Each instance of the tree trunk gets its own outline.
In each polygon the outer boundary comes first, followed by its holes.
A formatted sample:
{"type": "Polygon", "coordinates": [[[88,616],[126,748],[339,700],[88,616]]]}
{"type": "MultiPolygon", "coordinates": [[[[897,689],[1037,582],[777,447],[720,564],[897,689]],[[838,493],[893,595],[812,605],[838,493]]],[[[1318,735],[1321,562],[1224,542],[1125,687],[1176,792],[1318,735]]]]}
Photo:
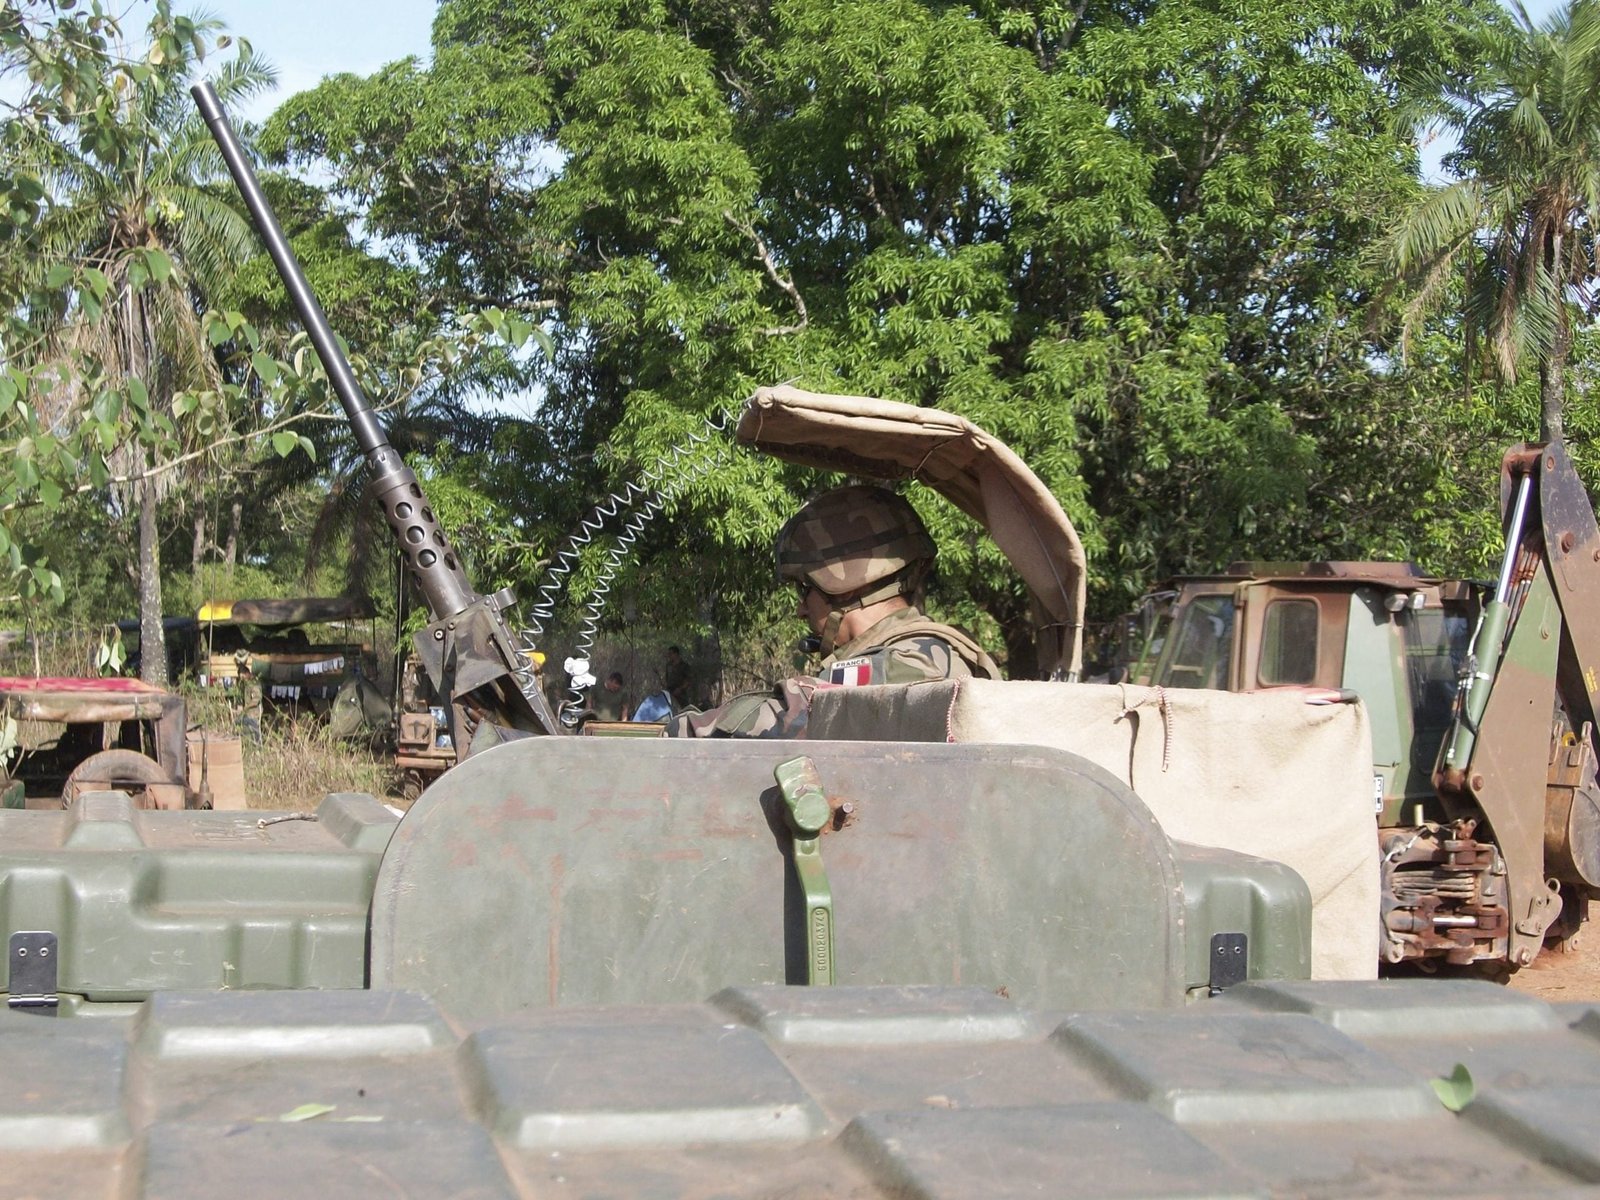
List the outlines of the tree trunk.
{"type": "Polygon", "coordinates": [[[140,678],[149,684],[165,687],[168,681],[166,650],[162,614],[159,540],[157,522],[157,485],[152,478],[144,478],[138,483],[140,567],[139,598],[141,660],[140,678]]]}
{"type": "MultiPolygon", "coordinates": [[[[996,596],[977,596],[979,605],[993,617],[999,626],[1004,643],[1004,668],[1006,679],[1040,679],[1039,651],[1030,603],[1002,593],[996,596]]],[[[993,651],[993,646],[985,646],[987,650],[993,651]]]]}
{"type": "Polygon", "coordinates": [[[242,512],[242,504],[236,500],[231,505],[228,535],[223,551],[223,563],[231,570],[236,565],[237,557],[237,549],[242,512]]]}
{"type": "Polygon", "coordinates": [[[1549,357],[1541,363],[1541,418],[1540,439],[1547,442],[1559,442],[1564,440],[1564,405],[1565,367],[1570,355],[1572,336],[1569,316],[1564,306],[1558,319],[1549,357]]]}
{"type": "Polygon", "coordinates": [[[1038,648],[1032,623],[1008,622],[1003,628],[1006,650],[1005,674],[1008,679],[1035,679],[1039,677],[1038,648]]]}
{"type": "Polygon", "coordinates": [[[197,576],[202,565],[206,547],[206,523],[203,513],[197,513],[193,520],[193,535],[191,557],[191,571],[197,576]]]}
{"type": "MultiPolygon", "coordinates": [[[[138,591],[140,628],[140,678],[145,682],[164,687],[168,681],[162,606],[156,478],[147,474],[136,483],[139,533],[138,591]]],[[[127,342],[129,374],[148,384],[150,375],[148,316],[142,297],[131,289],[128,294],[128,325],[127,342]]]]}

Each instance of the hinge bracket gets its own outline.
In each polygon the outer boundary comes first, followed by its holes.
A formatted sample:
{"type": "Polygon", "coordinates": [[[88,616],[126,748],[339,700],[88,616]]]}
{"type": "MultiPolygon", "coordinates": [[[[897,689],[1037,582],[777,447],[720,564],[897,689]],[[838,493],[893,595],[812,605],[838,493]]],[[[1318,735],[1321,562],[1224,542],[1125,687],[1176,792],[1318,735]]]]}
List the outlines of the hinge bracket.
{"type": "Polygon", "coordinates": [[[9,984],[8,1008],[33,1012],[41,1015],[56,1015],[59,1005],[57,990],[58,974],[58,938],[53,931],[18,931],[11,935],[8,952],[9,984]]]}
{"type": "Polygon", "coordinates": [[[1248,969],[1248,936],[1243,933],[1217,933],[1211,939],[1209,982],[1210,992],[1214,995],[1246,980],[1248,969]]]}

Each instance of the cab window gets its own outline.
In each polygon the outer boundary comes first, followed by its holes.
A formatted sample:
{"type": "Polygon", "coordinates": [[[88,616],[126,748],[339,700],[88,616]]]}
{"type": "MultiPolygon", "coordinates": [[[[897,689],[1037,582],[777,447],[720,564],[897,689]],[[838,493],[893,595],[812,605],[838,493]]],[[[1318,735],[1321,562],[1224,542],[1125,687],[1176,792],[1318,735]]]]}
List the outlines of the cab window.
{"type": "Polygon", "coordinates": [[[1464,613],[1431,608],[1407,611],[1402,620],[1405,641],[1407,674],[1417,736],[1415,743],[1418,769],[1431,770],[1433,758],[1444,733],[1450,725],[1462,667],[1468,656],[1473,625],[1464,613]]]}
{"type": "Polygon", "coordinates": [[[1173,646],[1160,682],[1167,686],[1190,688],[1226,689],[1231,655],[1235,606],[1230,595],[1217,594],[1198,597],[1184,609],[1179,627],[1172,639],[1173,646]]]}
{"type": "Polygon", "coordinates": [[[1268,686],[1305,685],[1315,681],[1318,658],[1318,604],[1310,599],[1284,599],[1270,602],[1265,611],[1258,676],[1260,684],[1268,686]]]}

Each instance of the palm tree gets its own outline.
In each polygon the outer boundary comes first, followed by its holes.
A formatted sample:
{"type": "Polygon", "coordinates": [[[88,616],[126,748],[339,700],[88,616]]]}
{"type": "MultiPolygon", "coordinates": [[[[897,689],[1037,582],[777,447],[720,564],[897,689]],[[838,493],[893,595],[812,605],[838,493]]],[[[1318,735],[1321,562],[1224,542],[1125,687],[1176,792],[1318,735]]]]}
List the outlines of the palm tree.
{"type": "Polygon", "coordinates": [[[1487,32],[1481,68],[1466,88],[1442,87],[1442,127],[1459,138],[1459,147],[1446,161],[1460,180],[1427,192],[1404,218],[1387,248],[1394,268],[1419,284],[1405,318],[1408,334],[1462,279],[1465,289],[1464,315],[1470,350],[1477,336],[1485,337],[1496,376],[1511,384],[1531,354],[1539,371],[1542,439],[1562,439],[1566,365],[1572,349],[1574,314],[1590,309],[1597,223],[1600,219],[1600,0],[1573,0],[1537,25],[1519,0],[1511,0],[1512,21],[1487,32]]]}
{"type": "MultiPolygon", "coordinates": [[[[216,19],[173,17],[168,0],[158,0],[142,56],[123,55],[123,63],[86,93],[83,77],[34,85],[73,89],[73,122],[31,125],[18,137],[14,159],[44,184],[49,201],[37,232],[33,269],[43,282],[64,269],[98,271],[106,284],[103,303],[70,305],[50,325],[47,338],[25,352],[88,365],[113,385],[147,399],[151,413],[168,412],[178,390],[215,388],[220,370],[201,323],[205,295],[256,248],[248,221],[230,205],[231,190],[204,186],[223,174],[220,158],[186,91],[208,44],[228,45],[216,19]]],[[[137,444],[122,449],[135,477],[130,498],[138,513],[138,579],[143,678],[166,682],[156,502],[170,482],[154,446],[137,444]]],[[[272,69],[241,44],[239,54],[217,69],[214,85],[224,100],[238,100],[273,84],[272,69]]],[[[92,397],[68,394],[65,404],[85,405],[92,397]]]]}

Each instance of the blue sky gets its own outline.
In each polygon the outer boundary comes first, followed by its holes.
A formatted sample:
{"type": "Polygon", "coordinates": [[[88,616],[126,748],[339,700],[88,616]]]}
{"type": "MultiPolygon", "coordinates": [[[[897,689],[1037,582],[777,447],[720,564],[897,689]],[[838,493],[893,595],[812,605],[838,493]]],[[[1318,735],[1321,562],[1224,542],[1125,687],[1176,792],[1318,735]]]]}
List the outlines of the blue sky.
{"type": "Polygon", "coordinates": [[[175,11],[207,10],[223,20],[235,36],[246,38],[278,70],[279,91],[262,97],[247,115],[258,119],[270,113],[284,98],[316,85],[325,75],[349,72],[366,76],[385,64],[413,55],[428,57],[431,25],[438,5],[432,0],[239,0],[214,0],[191,7],[178,0],[174,4],[175,11]]]}
{"type": "MultiPolygon", "coordinates": [[[[325,75],[342,73],[369,74],[385,64],[413,55],[425,58],[429,55],[431,25],[438,4],[433,0],[173,0],[173,10],[182,13],[208,13],[222,20],[232,35],[244,38],[278,70],[278,91],[260,96],[245,109],[245,115],[258,121],[271,113],[287,97],[317,84],[325,75]]],[[[123,6],[108,5],[123,14],[124,31],[135,40],[148,17],[149,4],[126,0],[123,6]]]]}

